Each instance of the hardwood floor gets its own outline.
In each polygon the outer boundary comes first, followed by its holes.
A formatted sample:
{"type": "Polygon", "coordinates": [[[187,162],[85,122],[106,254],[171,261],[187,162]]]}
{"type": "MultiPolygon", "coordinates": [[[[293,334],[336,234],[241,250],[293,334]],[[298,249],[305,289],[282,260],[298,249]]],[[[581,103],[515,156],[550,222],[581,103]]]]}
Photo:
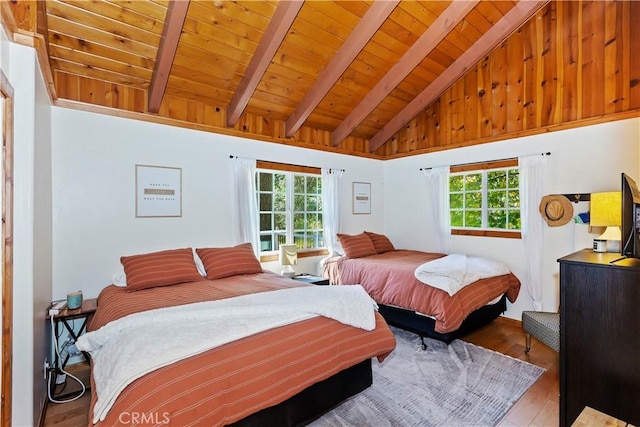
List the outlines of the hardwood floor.
{"type": "Polygon", "coordinates": [[[542,426],[547,427],[559,425],[559,354],[532,337],[531,351],[526,355],[525,350],[524,334],[521,328],[521,322],[501,317],[490,324],[466,336],[464,340],[475,344],[533,364],[546,369],[546,371],[509,412],[499,425],[503,427],[520,426],[542,426]]]}
{"type": "MultiPolygon", "coordinates": [[[[87,390],[82,397],[71,402],[58,404],[50,402],[47,403],[43,426],[49,426],[70,427],[87,426],[91,391],[87,390]]],[[[80,364],[71,365],[66,368],[67,371],[81,379],[84,384],[89,384],[89,365],[86,363],[78,363],[80,364]]],[[[79,385],[73,380],[68,378],[67,383],[64,390],[57,389],[55,394],[67,394],[80,389],[79,385]]]]}
{"type": "MultiPolygon", "coordinates": [[[[524,351],[524,335],[522,331],[520,322],[505,318],[500,318],[495,321],[465,337],[464,340],[475,344],[542,367],[547,370],[542,376],[517,403],[506,416],[498,426],[504,427],[521,426],[557,426],[559,422],[559,355],[533,338],[531,351],[526,355],[524,351]]],[[[44,426],[69,427],[87,426],[87,420],[91,393],[87,392],[83,397],[73,402],[62,404],[49,403],[46,410],[44,426]]],[[[86,366],[73,366],[78,372],[87,371],[86,366]]]]}

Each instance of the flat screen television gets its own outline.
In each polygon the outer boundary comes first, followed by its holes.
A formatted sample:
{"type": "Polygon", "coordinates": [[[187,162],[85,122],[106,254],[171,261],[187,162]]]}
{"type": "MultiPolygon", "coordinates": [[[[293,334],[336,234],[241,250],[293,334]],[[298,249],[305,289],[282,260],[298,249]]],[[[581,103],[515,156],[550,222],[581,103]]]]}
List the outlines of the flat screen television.
{"type": "Polygon", "coordinates": [[[621,255],[626,258],[640,258],[640,192],[635,181],[623,172],[622,175],[622,204],[621,227],[621,255]]]}

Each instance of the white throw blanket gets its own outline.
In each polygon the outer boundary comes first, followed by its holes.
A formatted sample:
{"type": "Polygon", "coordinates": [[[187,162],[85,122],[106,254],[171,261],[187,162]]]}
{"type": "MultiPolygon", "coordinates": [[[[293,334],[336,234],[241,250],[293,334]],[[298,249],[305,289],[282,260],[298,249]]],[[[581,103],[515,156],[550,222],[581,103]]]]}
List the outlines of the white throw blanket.
{"type": "Polygon", "coordinates": [[[420,281],[428,285],[445,291],[452,296],[466,286],[480,279],[503,275],[510,273],[509,268],[502,263],[485,258],[460,254],[451,254],[423,264],[416,268],[415,273],[415,277],[420,281]]]}
{"type": "Polygon", "coordinates": [[[97,330],[81,336],[76,344],[79,349],[91,353],[94,364],[93,375],[97,397],[93,418],[94,423],[104,419],[120,392],[129,384],[145,374],[179,360],[198,354],[215,347],[267,330],[318,316],[328,317],[345,324],[370,331],[376,328],[375,311],[377,305],[360,285],[354,286],[314,286],[285,289],[241,296],[227,299],[152,310],[133,314],[111,322],[97,330]]]}

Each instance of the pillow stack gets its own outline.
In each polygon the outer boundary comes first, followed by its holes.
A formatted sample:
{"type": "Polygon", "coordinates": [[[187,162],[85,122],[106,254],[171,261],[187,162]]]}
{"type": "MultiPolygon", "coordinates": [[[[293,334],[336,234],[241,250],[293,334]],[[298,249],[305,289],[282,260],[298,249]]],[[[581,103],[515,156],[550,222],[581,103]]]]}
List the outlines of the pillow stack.
{"type": "MultiPolygon", "coordinates": [[[[198,270],[193,250],[189,248],[183,248],[129,256],[124,256],[120,258],[126,278],[126,286],[128,291],[133,291],[188,282],[203,280],[203,276],[198,270]]],[[[235,275],[244,274],[262,273],[263,271],[260,263],[254,254],[251,243],[246,243],[233,247],[207,248],[198,248],[195,252],[203,264],[207,279],[218,279],[235,275]]]]}
{"type": "Polygon", "coordinates": [[[346,256],[350,258],[359,258],[383,253],[395,250],[395,248],[389,239],[384,235],[365,231],[357,235],[337,234],[337,236],[344,251],[346,256]]]}

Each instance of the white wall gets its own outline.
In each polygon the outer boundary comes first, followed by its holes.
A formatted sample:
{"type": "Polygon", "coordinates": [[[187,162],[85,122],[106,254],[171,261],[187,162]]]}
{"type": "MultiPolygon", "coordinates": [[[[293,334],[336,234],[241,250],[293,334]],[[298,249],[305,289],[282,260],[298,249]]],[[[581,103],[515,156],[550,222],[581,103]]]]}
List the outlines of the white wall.
{"type": "MultiPolygon", "coordinates": [[[[373,160],[178,128],[62,108],[52,107],[53,183],[53,298],[62,298],[69,292],[81,289],[86,297],[96,297],[101,289],[110,283],[113,275],[120,269],[119,256],[182,247],[225,246],[235,244],[231,208],[231,154],[264,160],[319,167],[345,168],[344,198],[350,201],[352,181],[372,182],[372,215],[351,215],[351,202],[344,204],[343,231],[354,234],[365,229],[382,232],[384,220],[381,161],[373,160]],[[182,218],[135,218],[135,168],[136,164],[182,167],[183,211],[182,218]]],[[[316,273],[319,258],[301,260],[295,271],[316,273]]],[[[278,270],[278,266],[271,263],[264,267],[278,270]]]]}
{"type": "Polygon", "coordinates": [[[6,76],[9,66],[9,39],[5,30],[4,26],[0,25],[0,65],[5,71],[6,76]]]}
{"type": "Polygon", "coordinates": [[[39,187],[51,180],[47,148],[50,131],[49,104],[41,74],[37,65],[35,51],[31,48],[11,43],[5,40],[2,55],[2,67],[14,89],[14,242],[13,308],[13,385],[12,396],[13,426],[27,426],[37,424],[45,398],[46,387],[43,378],[43,364],[45,356],[47,326],[44,320],[44,311],[51,296],[50,270],[51,266],[51,238],[50,209],[46,209],[46,200],[50,200],[49,189],[39,187]],[[42,170],[37,172],[37,179],[34,164],[36,157],[42,170]],[[35,218],[34,209],[36,205],[44,211],[35,218]],[[44,199],[35,202],[35,195],[44,199]],[[41,154],[36,155],[36,150],[44,150],[41,154]]]}
{"type": "Polygon", "coordinates": [[[34,335],[33,310],[34,291],[33,286],[33,196],[34,122],[35,118],[34,107],[35,56],[32,50],[18,45],[11,44],[9,78],[14,88],[15,99],[14,106],[14,274],[13,281],[14,285],[13,334],[14,339],[13,356],[13,424],[21,426],[32,425],[34,421],[33,398],[34,385],[33,364],[35,359],[34,355],[33,340],[34,335]]]}
{"type": "Polygon", "coordinates": [[[34,421],[40,416],[46,393],[46,384],[43,380],[43,367],[44,359],[50,356],[51,329],[45,315],[45,309],[52,299],[52,266],[53,262],[52,245],[53,228],[52,223],[52,189],[51,185],[52,175],[51,142],[51,103],[39,65],[36,65],[35,86],[34,135],[34,170],[33,205],[34,249],[33,268],[34,289],[33,296],[33,336],[34,358],[33,362],[34,388],[33,392],[34,400],[34,421]]]}
{"type": "MultiPolygon", "coordinates": [[[[365,229],[387,233],[397,247],[429,250],[429,231],[423,219],[428,215],[420,167],[425,167],[488,160],[549,151],[546,193],[585,193],[619,189],[621,171],[639,177],[640,119],[633,119],[383,162],[147,123],[54,107],[52,120],[53,168],[53,215],[54,233],[53,298],[62,298],[69,292],[82,289],[87,297],[95,297],[120,268],[119,256],[185,246],[221,246],[233,244],[230,185],[230,154],[309,166],[345,168],[343,230],[355,234],[365,229]],[[183,218],[135,218],[134,190],[135,164],[175,166],[183,169],[183,218]],[[350,198],[352,181],[372,182],[372,215],[352,215],[350,198]]],[[[551,311],[558,303],[558,277],[557,258],[591,244],[594,235],[589,234],[587,226],[571,223],[562,227],[545,228],[545,245],[543,305],[551,311]]],[[[451,250],[503,259],[518,276],[523,276],[527,258],[520,240],[461,236],[453,236],[451,250]]],[[[505,313],[510,317],[520,318],[520,311],[531,308],[531,300],[524,287],[517,302],[505,313]]],[[[317,273],[317,258],[300,260],[295,271],[317,273]]],[[[575,213],[588,211],[588,203],[575,204],[575,213]]],[[[266,263],[265,268],[279,271],[278,263],[266,263]]]]}
{"type": "MultiPolygon", "coordinates": [[[[425,219],[430,213],[424,196],[425,186],[419,168],[500,159],[550,151],[545,194],[585,193],[619,190],[621,183],[620,172],[625,172],[636,179],[640,178],[640,118],[626,120],[463,148],[388,161],[384,163],[385,231],[395,245],[400,248],[431,250],[429,237],[432,232],[427,226],[425,219]]],[[[587,226],[571,222],[563,227],[544,228],[543,304],[544,310],[555,311],[558,305],[558,258],[580,249],[591,246],[595,234],[589,234],[587,226]]],[[[452,236],[451,252],[460,252],[485,256],[504,261],[518,277],[524,277],[527,257],[520,240],[469,236],[452,236]]],[[[509,306],[506,316],[520,319],[522,310],[532,310],[532,300],[523,286],[515,304],[509,306]]],[[[574,206],[574,214],[588,211],[588,203],[584,202],[574,206]]]]}

